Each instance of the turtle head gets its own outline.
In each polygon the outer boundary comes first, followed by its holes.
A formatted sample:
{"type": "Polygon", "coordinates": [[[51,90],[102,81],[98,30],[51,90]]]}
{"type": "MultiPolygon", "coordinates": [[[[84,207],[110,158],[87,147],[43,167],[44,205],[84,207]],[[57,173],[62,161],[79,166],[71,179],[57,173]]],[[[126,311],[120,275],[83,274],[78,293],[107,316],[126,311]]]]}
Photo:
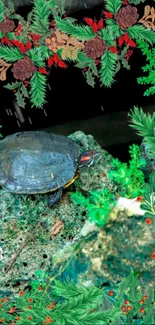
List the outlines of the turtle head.
{"type": "Polygon", "coordinates": [[[101,153],[99,151],[91,150],[89,151],[87,151],[82,154],[79,158],[78,165],[79,168],[84,167],[89,167],[94,164],[98,162],[101,158],[101,153]]]}

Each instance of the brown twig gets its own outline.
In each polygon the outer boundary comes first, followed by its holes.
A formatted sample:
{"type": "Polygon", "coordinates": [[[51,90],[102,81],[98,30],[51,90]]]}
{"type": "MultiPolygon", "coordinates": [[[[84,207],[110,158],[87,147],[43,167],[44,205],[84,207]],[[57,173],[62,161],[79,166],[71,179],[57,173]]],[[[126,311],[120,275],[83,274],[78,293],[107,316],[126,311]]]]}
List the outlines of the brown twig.
{"type": "Polygon", "coordinates": [[[33,237],[34,234],[39,225],[40,225],[41,221],[39,221],[33,230],[30,235],[27,236],[27,238],[19,249],[14,256],[11,261],[9,265],[5,270],[6,275],[8,272],[9,272],[16,260],[19,255],[28,243],[33,237]]]}

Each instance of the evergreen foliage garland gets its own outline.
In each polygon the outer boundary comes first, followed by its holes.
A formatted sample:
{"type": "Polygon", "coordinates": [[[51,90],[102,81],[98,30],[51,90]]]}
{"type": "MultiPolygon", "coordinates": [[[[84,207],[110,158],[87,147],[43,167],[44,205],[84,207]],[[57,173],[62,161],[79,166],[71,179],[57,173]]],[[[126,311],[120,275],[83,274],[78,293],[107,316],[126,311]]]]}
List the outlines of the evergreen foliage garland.
{"type": "MultiPolygon", "coordinates": [[[[33,9],[28,15],[26,20],[18,14],[14,13],[14,6],[9,1],[9,7],[5,8],[3,0],[0,0],[0,64],[2,68],[0,71],[0,80],[4,82],[7,78],[7,68],[14,72],[14,64],[16,64],[16,73],[12,75],[16,78],[12,85],[16,86],[13,90],[18,101],[19,106],[24,107],[28,98],[33,106],[42,108],[45,103],[47,79],[52,66],[56,66],[59,68],[67,68],[71,62],[77,68],[82,69],[87,82],[90,86],[94,87],[97,79],[100,80],[100,86],[111,87],[115,79],[115,75],[122,67],[130,70],[129,60],[134,50],[140,42],[153,45],[155,42],[155,33],[137,22],[133,24],[133,17],[128,17],[129,27],[124,30],[116,17],[118,13],[122,21],[126,20],[121,11],[126,6],[130,7],[141,2],[137,0],[134,4],[132,0],[127,1],[119,0],[106,0],[103,13],[98,21],[89,17],[85,17],[82,23],[70,17],[66,17],[64,7],[64,0],[39,0],[33,1],[33,9]],[[31,69],[31,64],[24,66],[25,58],[29,58],[35,67],[33,73],[23,69],[31,69]],[[6,63],[11,65],[6,67],[6,63]],[[19,61],[24,58],[24,61],[19,61]]],[[[140,79],[138,83],[149,83],[144,79],[140,79]]],[[[150,90],[151,95],[154,91],[154,84],[150,90]]],[[[11,90],[10,84],[4,86],[11,90]]],[[[149,79],[154,77],[154,70],[149,79]]],[[[139,45],[140,50],[144,50],[139,45]]]]}

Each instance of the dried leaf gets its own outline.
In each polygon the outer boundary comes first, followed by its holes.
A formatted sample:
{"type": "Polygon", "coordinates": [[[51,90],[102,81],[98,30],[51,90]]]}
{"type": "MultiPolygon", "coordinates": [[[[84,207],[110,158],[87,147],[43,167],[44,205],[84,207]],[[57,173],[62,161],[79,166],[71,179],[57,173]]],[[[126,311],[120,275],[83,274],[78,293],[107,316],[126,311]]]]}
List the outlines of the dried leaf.
{"type": "Polygon", "coordinates": [[[77,59],[78,50],[76,49],[75,48],[72,52],[72,59],[75,60],[77,59]]]}
{"type": "Polygon", "coordinates": [[[155,14],[155,10],[154,7],[151,7],[151,15],[154,15],[155,14]]]}
{"type": "Polygon", "coordinates": [[[59,234],[61,230],[64,229],[64,223],[58,218],[56,218],[56,222],[52,228],[50,232],[50,236],[54,236],[58,234],[58,232],[59,234]]]}
{"type": "Polygon", "coordinates": [[[1,81],[5,81],[6,79],[6,72],[8,69],[12,64],[8,64],[8,63],[1,59],[0,60],[0,79],[1,81]]]}
{"type": "Polygon", "coordinates": [[[144,10],[144,14],[143,18],[148,16],[150,13],[150,9],[151,9],[149,5],[145,6],[144,10]]]}

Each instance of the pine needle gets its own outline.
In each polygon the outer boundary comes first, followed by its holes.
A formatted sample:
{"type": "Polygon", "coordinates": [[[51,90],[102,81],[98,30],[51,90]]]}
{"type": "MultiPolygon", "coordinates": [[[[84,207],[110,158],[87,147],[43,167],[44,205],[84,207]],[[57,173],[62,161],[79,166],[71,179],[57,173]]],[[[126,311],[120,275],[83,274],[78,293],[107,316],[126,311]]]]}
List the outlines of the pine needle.
{"type": "Polygon", "coordinates": [[[0,58],[5,60],[7,62],[14,62],[18,60],[23,58],[24,57],[23,55],[18,48],[11,47],[5,46],[1,46],[0,51],[0,58]]]}
{"type": "Polygon", "coordinates": [[[141,107],[139,108],[134,106],[134,109],[129,111],[131,112],[127,114],[129,115],[127,116],[131,117],[131,121],[132,123],[128,125],[135,129],[137,130],[137,134],[143,137],[150,137],[154,136],[154,123],[153,118],[150,113],[145,114],[141,107]]]}
{"type": "Polygon", "coordinates": [[[42,108],[45,103],[46,103],[45,99],[46,93],[46,88],[47,80],[46,76],[42,74],[37,71],[32,77],[30,81],[30,87],[31,85],[30,94],[30,100],[32,104],[32,107],[35,107],[42,108]]]}
{"type": "Polygon", "coordinates": [[[61,31],[74,37],[75,37],[80,40],[88,40],[96,36],[95,35],[95,34],[89,26],[81,26],[74,24],[68,19],[66,19],[64,20],[57,16],[54,17],[54,18],[56,25],[57,28],[61,31]]]}
{"type": "Polygon", "coordinates": [[[122,5],[122,0],[106,0],[106,6],[105,6],[107,11],[109,11],[114,14],[118,12],[122,5]]]}
{"type": "Polygon", "coordinates": [[[54,4],[54,3],[50,1],[50,2],[43,0],[36,0],[32,3],[34,3],[33,13],[32,22],[33,20],[32,27],[33,29],[37,29],[38,33],[42,33],[43,32],[48,31],[49,27],[49,17],[51,13],[52,7],[51,7],[50,9],[49,2],[51,5],[54,4]]]}
{"type": "Polygon", "coordinates": [[[143,40],[151,44],[155,43],[155,32],[153,31],[151,31],[147,29],[143,26],[139,25],[135,25],[133,26],[128,28],[127,31],[131,39],[136,39],[134,40],[140,39],[138,40],[143,40]]]}
{"type": "Polygon", "coordinates": [[[2,0],[0,0],[0,24],[4,19],[4,14],[5,10],[4,3],[2,0]]]}
{"type": "Polygon", "coordinates": [[[100,77],[101,85],[103,85],[109,88],[114,81],[114,79],[113,79],[115,74],[116,68],[117,59],[118,57],[116,53],[113,53],[109,51],[106,51],[103,55],[101,59],[100,77]]]}

